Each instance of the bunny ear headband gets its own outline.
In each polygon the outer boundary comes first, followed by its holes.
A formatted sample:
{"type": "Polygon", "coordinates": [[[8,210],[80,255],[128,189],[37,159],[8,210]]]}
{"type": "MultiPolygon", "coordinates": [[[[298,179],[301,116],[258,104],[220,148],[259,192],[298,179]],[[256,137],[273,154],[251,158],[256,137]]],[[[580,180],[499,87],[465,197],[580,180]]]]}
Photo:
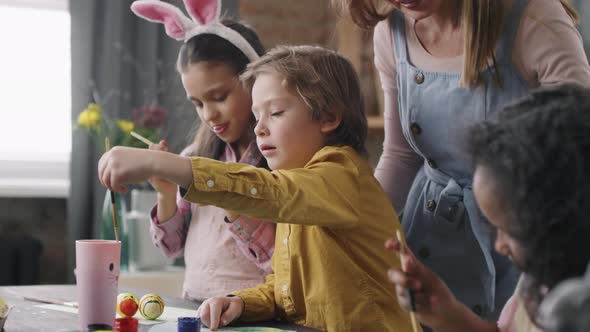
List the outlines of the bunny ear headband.
{"type": "Polygon", "coordinates": [[[192,19],[188,18],[180,9],[170,4],[157,0],[139,0],[132,3],[131,9],[136,15],[149,21],[164,24],[166,32],[169,36],[177,40],[186,42],[194,36],[202,34],[214,34],[230,42],[245,54],[250,61],[257,60],[259,56],[252,46],[241,34],[234,30],[225,26],[219,21],[221,5],[221,0],[183,0],[185,6],[192,19]]]}

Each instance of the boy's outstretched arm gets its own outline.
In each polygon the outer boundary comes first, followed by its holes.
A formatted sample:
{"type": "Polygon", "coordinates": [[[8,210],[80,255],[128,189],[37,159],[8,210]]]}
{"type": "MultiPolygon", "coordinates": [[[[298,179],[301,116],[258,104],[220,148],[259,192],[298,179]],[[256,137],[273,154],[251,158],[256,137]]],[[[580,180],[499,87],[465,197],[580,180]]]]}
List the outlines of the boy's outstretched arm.
{"type": "Polygon", "coordinates": [[[350,149],[332,147],[314,155],[304,168],[270,171],[252,166],[236,163],[226,163],[204,158],[192,158],[193,184],[187,191],[183,198],[192,202],[215,206],[241,214],[278,223],[287,223],[303,225],[311,225],[335,228],[356,227],[359,223],[359,203],[361,199],[360,189],[363,185],[361,181],[373,182],[372,173],[368,167],[361,169],[357,166],[358,161],[350,149]],[[364,171],[366,176],[360,177],[360,171],[364,171]]]}
{"type": "Polygon", "coordinates": [[[104,186],[110,190],[121,192],[127,192],[127,184],[143,182],[153,177],[158,177],[166,179],[184,188],[188,188],[193,182],[190,158],[184,157],[174,154],[168,152],[116,146],[104,154],[99,161],[98,168],[99,179],[104,186]]]}
{"type": "MultiPolygon", "coordinates": [[[[430,327],[437,332],[475,331],[486,332],[498,332],[497,323],[484,320],[471,311],[468,307],[457,300],[443,281],[433,272],[416,259],[411,251],[406,247],[405,254],[406,273],[394,267],[388,270],[388,277],[396,287],[396,293],[399,304],[404,310],[409,311],[411,306],[408,291],[411,287],[414,293],[415,315],[421,323],[430,327]]],[[[385,244],[387,248],[399,253],[400,245],[397,240],[391,239],[385,244]]]]}
{"type": "MultiPolygon", "coordinates": [[[[187,158],[166,152],[122,147],[115,147],[103,155],[99,162],[98,171],[100,180],[105,187],[115,191],[126,192],[126,185],[145,181],[151,177],[158,177],[166,179],[187,190],[183,198],[194,203],[213,205],[240,214],[279,223],[305,224],[337,228],[353,227],[359,223],[358,206],[361,196],[360,169],[352,152],[344,148],[334,148],[315,155],[304,168],[270,171],[249,165],[237,163],[228,163],[201,157],[187,158]]],[[[365,181],[372,181],[372,175],[363,177],[365,181]]],[[[368,172],[368,167],[361,171],[368,172]]]]}

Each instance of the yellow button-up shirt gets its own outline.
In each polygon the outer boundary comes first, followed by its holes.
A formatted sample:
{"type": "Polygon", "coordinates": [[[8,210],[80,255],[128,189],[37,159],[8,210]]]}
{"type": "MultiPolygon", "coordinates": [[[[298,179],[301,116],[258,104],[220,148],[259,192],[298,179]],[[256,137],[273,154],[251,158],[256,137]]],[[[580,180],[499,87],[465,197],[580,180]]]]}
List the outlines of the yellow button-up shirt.
{"type": "Polygon", "coordinates": [[[409,315],[398,306],[393,285],[386,279],[386,269],[400,264],[397,255],[383,247],[386,239],[395,237],[395,231],[401,228],[395,211],[375,178],[368,163],[350,147],[325,147],[316,153],[304,168],[270,171],[236,163],[226,163],[203,158],[192,158],[193,183],[186,193],[184,198],[197,203],[214,205],[246,215],[277,222],[275,249],[272,261],[274,274],[268,275],[265,282],[256,287],[234,292],[243,299],[245,304],[241,321],[257,321],[281,317],[297,324],[330,331],[412,331],[409,315]]]}

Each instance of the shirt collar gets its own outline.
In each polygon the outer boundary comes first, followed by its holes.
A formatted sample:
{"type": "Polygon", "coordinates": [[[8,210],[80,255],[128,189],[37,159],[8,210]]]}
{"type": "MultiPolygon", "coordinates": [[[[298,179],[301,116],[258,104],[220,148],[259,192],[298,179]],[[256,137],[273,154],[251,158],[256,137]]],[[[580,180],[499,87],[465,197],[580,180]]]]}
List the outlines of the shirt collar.
{"type": "Polygon", "coordinates": [[[245,151],[239,160],[237,160],[236,153],[234,149],[230,144],[226,144],[224,153],[222,157],[224,159],[221,161],[232,162],[238,162],[253,165],[257,165],[261,161],[262,155],[258,152],[258,148],[256,143],[253,139],[249,144],[245,151]]]}

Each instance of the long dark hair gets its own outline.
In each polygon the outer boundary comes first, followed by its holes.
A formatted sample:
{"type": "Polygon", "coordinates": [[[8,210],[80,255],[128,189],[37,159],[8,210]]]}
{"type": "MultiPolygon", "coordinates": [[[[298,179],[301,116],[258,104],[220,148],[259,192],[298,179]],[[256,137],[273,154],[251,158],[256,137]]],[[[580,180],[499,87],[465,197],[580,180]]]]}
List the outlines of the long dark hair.
{"type": "Polygon", "coordinates": [[[590,258],[590,152],[590,90],[572,85],[565,85],[557,88],[538,90],[519,102],[500,111],[490,120],[478,125],[471,130],[470,151],[474,166],[486,168],[492,176],[500,199],[510,215],[511,223],[506,231],[519,245],[523,251],[524,277],[520,294],[532,320],[536,321],[537,309],[547,290],[552,288],[565,279],[583,275],[590,258]]]}
{"type": "MultiPolygon", "coordinates": [[[[222,63],[231,67],[234,71],[236,76],[243,72],[250,61],[245,54],[230,42],[214,34],[201,34],[190,39],[180,47],[177,63],[177,69],[180,73],[185,72],[189,64],[193,64],[204,61],[211,62],[222,63]]],[[[199,124],[193,141],[191,155],[219,159],[225,148],[226,143],[219,138],[207,127],[199,124]]],[[[231,29],[241,34],[250,44],[259,55],[263,55],[265,50],[257,34],[252,29],[241,23],[228,19],[224,19],[221,23],[231,29]]],[[[252,132],[254,127],[254,118],[252,114],[250,119],[252,132]]],[[[265,166],[266,162],[264,158],[260,158],[262,163],[256,166],[265,166]]]]}

